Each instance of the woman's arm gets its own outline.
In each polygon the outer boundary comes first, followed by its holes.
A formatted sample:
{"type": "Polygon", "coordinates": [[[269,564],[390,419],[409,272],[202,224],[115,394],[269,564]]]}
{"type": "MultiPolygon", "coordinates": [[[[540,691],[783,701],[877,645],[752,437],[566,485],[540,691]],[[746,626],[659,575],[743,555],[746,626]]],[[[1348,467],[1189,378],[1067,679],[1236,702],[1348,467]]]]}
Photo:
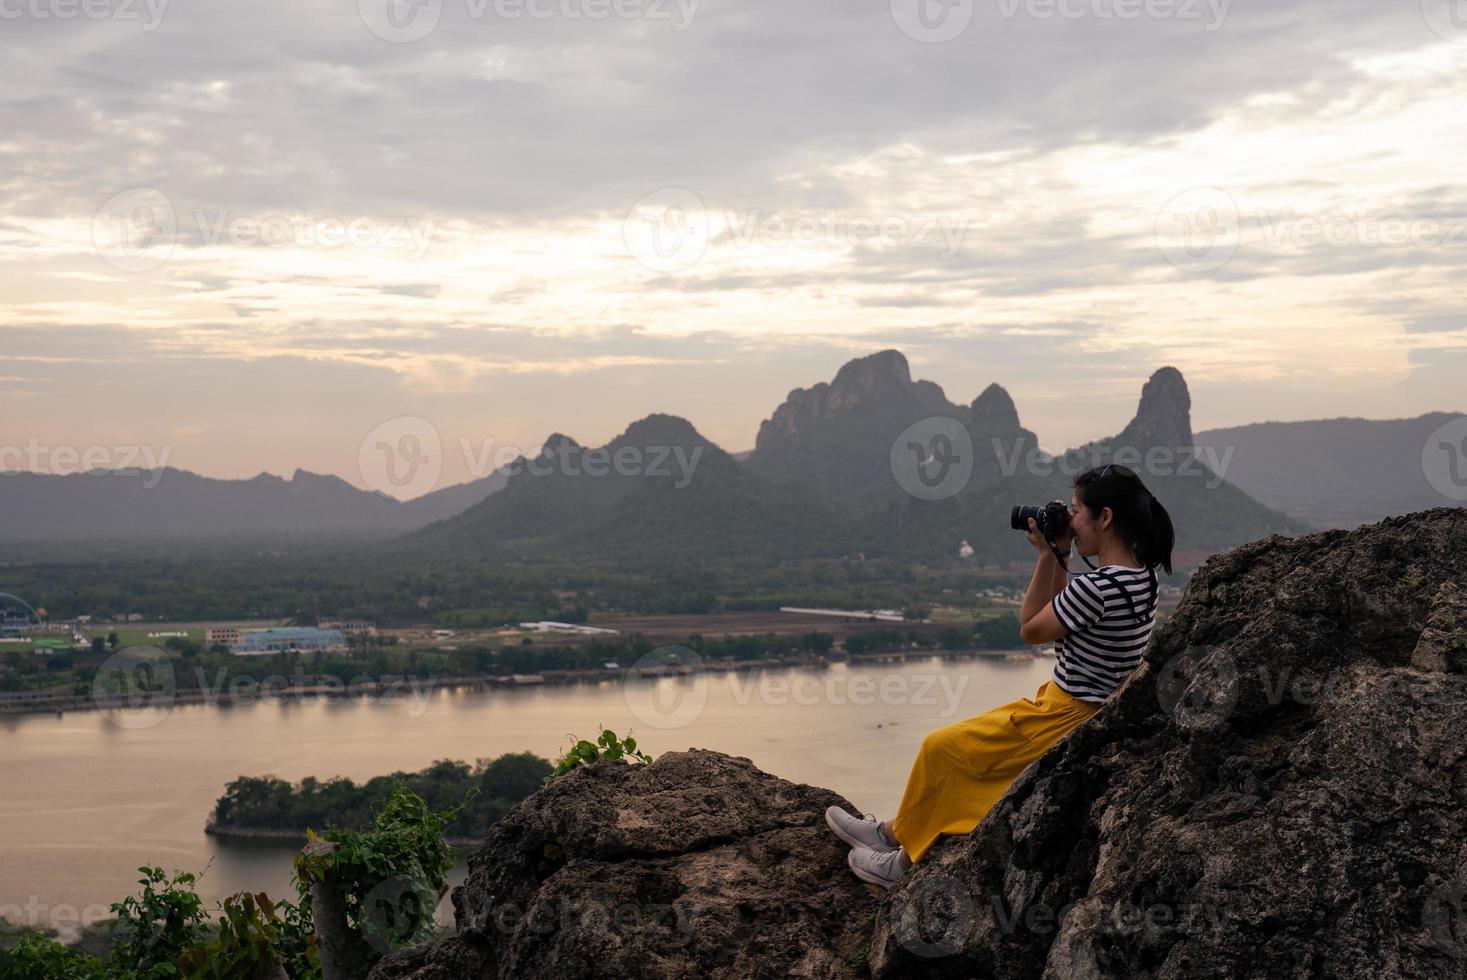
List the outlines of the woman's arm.
{"type": "MultiPolygon", "coordinates": [[[[1062,638],[1067,631],[1054,614],[1052,600],[1069,584],[1069,574],[1038,531],[1035,522],[1031,517],[1029,539],[1038,551],[1036,566],[1021,606],[1020,615],[1020,635],[1024,642],[1037,645],[1062,638]]],[[[1065,539],[1066,550],[1070,541],[1065,539]]]]}

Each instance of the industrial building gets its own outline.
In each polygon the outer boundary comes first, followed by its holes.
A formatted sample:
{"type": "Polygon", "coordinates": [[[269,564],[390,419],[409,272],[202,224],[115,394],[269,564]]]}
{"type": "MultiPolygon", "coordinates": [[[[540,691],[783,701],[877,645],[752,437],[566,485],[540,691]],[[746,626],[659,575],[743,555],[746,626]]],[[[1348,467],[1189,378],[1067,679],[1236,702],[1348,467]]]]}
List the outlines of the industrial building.
{"type": "Polygon", "coordinates": [[[263,655],[293,651],[318,651],[341,650],[346,648],[345,636],[340,630],[309,627],[283,627],[269,629],[242,631],[236,643],[230,644],[232,652],[243,655],[263,655]]]}

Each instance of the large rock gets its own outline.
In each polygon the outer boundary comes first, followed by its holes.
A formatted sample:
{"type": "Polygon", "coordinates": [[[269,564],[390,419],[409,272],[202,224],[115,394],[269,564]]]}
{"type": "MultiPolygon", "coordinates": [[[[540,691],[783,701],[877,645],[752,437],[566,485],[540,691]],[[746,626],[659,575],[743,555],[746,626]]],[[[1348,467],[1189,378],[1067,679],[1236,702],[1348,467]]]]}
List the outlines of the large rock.
{"type": "Polygon", "coordinates": [[[604,761],[568,774],[520,804],[492,829],[483,847],[470,856],[470,876],[453,894],[458,936],[385,959],[372,973],[373,979],[400,978],[780,977],[851,978],[867,976],[865,959],[878,901],[869,888],[852,877],[845,864],[846,848],[824,827],[823,812],[831,804],[854,807],[833,792],[782,780],[757,769],[749,760],[695,749],[665,754],[647,767],[604,761]]]}
{"type": "Polygon", "coordinates": [[[1467,976],[1467,738],[1467,618],[1458,584],[1467,579],[1467,509],[1443,509],[1346,532],[1267,539],[1212,559],[1194,576],[1177,613],[1158,632],[1142,666],[1103,711],[1028,769],[970,837],[941,841],[882,912],[872,958],[875,977],[1340,977],[1407,978],[1467,976]]]}

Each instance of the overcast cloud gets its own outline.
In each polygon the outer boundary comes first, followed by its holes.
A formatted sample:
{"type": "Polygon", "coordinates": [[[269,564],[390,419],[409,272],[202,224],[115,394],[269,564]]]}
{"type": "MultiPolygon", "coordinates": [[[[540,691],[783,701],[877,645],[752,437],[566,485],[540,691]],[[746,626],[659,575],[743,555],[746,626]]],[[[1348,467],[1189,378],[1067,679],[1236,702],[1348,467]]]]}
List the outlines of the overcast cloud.
{"type": "MultiPolygon", "coordinates": [[[[955,401],[969,401],[992,380],[1011,389],[1024,421],[1055,449],[1118,431],[1152,369],[1171,362],[1190,379],[1197,428],[1259,420],[1467,409],[1459,369],[1467,342],[1467,195],[1459,176],[1467,140],[1467,24],[1445,3],[1146,0],[830,0],[812,3],[712,0],[354,0],[231,3],[191,0],[0,0],[0,343],[1,442],[167,444],[173,464],[224,477],[305,467],[362,482],[353,467],[361,437],[394,413],[429,418],[448,442],[463,438],[533,446],[554,430],[597,445],[652,410],[681,414],[730,451],[751,447],[759,423],[792,388],[828,379],[847,358],[894,345],[955,401]]],[[[472,476],[448,462],[444,482],[472,476]]]]}

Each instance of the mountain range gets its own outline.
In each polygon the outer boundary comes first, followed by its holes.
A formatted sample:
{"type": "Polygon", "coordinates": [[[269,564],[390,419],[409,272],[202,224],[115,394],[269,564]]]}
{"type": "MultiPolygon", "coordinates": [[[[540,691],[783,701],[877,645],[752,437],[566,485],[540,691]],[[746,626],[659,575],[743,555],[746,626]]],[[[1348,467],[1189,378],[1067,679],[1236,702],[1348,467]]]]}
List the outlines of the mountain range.
{"type": "Polygon", "coordinates": [[[155,471],[106,471],[61,475],[22,472],[0,474],[0,538],[15,541],[62,541],[192,538],[270,534],[371,534],[400,533],[460,513],[504,486],[507,475],[498,471],[476,481],[445,488],[407,502],[357,488],[337,477],[297,470],[289,480],[265,472],[245,480],[216,479],[170,467],[155,471]]]}
{"type": "Polygon", "coordinates": [[[563,434],[553,435],[536,459],[516,459],[504,489],[454,517],[409,535],[404,543],[440,552],[649,560],[714,556],[767,559],[855,555],[912,558],[957,555],[960,540],[968,540],[979,561],[1002,562],[1026,557],[1025,537],[1009,529],[1010,507],[1068,498],[1074,473],[1113,460],[1134,466],[1175,517],[1182,550],[1214,551],[1278,531],[1303,531],[1304,524],[1264,506],[1191,457],[1190,398],[1180,372],[1164,367],[1145,384],[1135,418],[1122,432],[1055,457],[1040,450],[1034,433],[1023,427],[1013,401],[1003,388],[991,384],[970,403],[954,403],[934,383],[913,379],[904,355],[889,349],[845,363],[832,381],[794,390],[760,427],[754,450],[738,459],[713,444],[685,420],[659,414],[641,420],[604,446],[589,450],[563,434]],[[605,461],[618,457],[650,460],[660,451],[669,458],[699,461],[686,476],[609,470],[605,461]],[[1172,462],[1151,472],[1143,466],[1147,453],[1166,455],[1172,462]],[[601,460],[602,475],[588,474],[587,460],[601,460]]]}
{"type": "Polygon", "coordinates": [[[484,478],[404,502],[300,469],[288,480],[265,473],[248,480],[218,480],[175,469],[137,475],[0,473],[0,539],[41,541],[189,537],[281,533],[398,537],[401,548],[428,553],[564,558],[803,557],[855,555],[909,557],[956,555],[960,540],[969,540],[980,562],[1025,558],[1027,545],[1007,524],[1011,505],[1067,498],[1074,473],[1113,460],[1136,468],[1173,515],[1180,550],[1214,551],[1277,532],[1354,524],[1443,502],[1426,483],[1419,460],[1422,442],[1449,414],[1386,422],[1350,419],[1253,425],[1192,434],[1188,386],[1176,368],[1161,367],[1144,383],[1134,417],[1121,432],[1055,455],[1042,451],[1005,388],[991,383],[970,402],[952,401],[936,383],[912,378],[907,358],[893,349],[850,360],[829,381],[793,390],[760,426],[753,450],[730,455],[683,418],[657,413],[638,420],[603,447],[584,447],[564,433],[552,434],[534,458],[523,457],[484,478]]]}

